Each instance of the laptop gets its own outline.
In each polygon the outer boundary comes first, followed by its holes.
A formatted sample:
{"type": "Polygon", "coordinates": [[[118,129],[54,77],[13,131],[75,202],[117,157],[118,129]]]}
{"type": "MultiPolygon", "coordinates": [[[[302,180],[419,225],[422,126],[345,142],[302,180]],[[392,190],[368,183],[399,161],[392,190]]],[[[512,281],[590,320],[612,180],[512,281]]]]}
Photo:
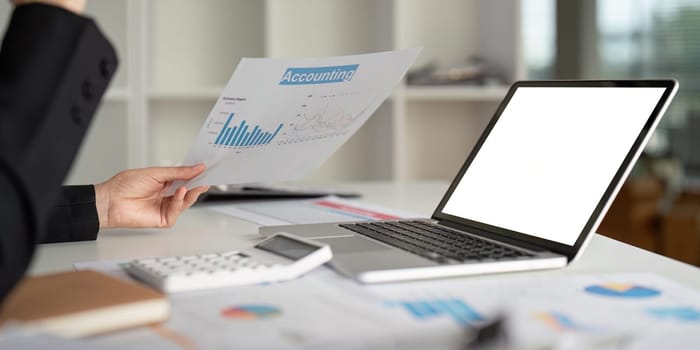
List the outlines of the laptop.
{"type": "Polygon", "coordinates": [[[511,87],[430,218],[393,221],[353,222],[260,227],[262,235],[283,231],[329,244],[334,252],[330,265],[339,272],[365,283],[373,283],[564,267],[579,257],[640,154],[677,90],[677,82],[672,80],[637,80],[633,81],[520,81],[511,87]]]}

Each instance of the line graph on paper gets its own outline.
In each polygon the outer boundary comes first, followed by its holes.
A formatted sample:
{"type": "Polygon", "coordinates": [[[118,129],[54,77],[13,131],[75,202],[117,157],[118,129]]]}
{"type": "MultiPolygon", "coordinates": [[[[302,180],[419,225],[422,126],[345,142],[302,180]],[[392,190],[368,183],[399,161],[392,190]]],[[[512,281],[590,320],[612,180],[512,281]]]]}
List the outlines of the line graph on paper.
{"type": "Polygon", "coordinates": [[[323,95],[316,98],[312,95],[307,95],[307,102],[299,106],[294,116],[293,122],[288,123],[288,126],[280,139],[277,143],[280,145],[318,140],[342,136],[353,130],[354,124],[359,120],[363,120],[366,118],[361,118],[367,111],[371,105],[366,106],[354,114],[333,100],[336,95],[323,95]]]}

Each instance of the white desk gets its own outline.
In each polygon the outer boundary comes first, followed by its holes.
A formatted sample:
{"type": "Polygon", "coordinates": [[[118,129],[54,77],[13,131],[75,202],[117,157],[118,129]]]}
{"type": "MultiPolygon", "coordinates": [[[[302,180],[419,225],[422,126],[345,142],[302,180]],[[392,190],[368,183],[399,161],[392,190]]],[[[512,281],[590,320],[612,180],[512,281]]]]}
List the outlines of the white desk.
{"type": "MultiPolygon", "coordinates": [[[[30,273],[39,273],[69,270],[74,262],[102,260],[119,260],[147,256],[190,254],[219,251],[247,246],[260,239],[257,233],[257,225],[239,220],[201,207],[195,207],[184,213],[174,228],[165,230],[148,229],[144,230],[111,230],[101,233],[96,241],[88,242],[50,244],[39,247],[30,273]]],[[[466,277],[464,281],[481,285],[499,283],[512,277],[522,277],[528,279],[558,277],[576,274],[580,275],[622,272],[652,272],[678,282],[696,291],[700,291],[700,269],[692,266],[657,255],[596,234],[581,259],[565,269],[533,272],[466,277]]],[[[340,189],[364,193],[363,201],[413,212],[429,216],[447,187],[446,183],[422,182],[418,183],[357,183],[337,185],[340,189]]],[[[92,339],[98,343],[119,344],[115,347],[149,348],[162,346],[162,342],[151,343],[156,337],[146,329],[137,329],[132,331],[115,333],[104,338],[92,339]]],[[[223,334],[237,340],[241,337],[266,337],[273,340],[280,336],[265,325],[248,331],[237,329],[203,336],[206,340],[223,334]]],[[[324,285],[299,288],[295,283],[280,285],[284,297],[292,297],[295,303],[302,298],[314,305],[321,304],[308,292],[316,288],[325,289],[324,285]]],[[[345,314],[337,319],[328,320],[321,310],[310,313],[327,324],[356,320],[359,316],[349,317],[345,314]]],[[[179,323],[179,327],[190,327],[195,320],[190,320],[188,314],[181,311],[169,321],[179,323]]],[[[334,286],[343,291],[356,285],[344,279],[333,277],[337,280],[334,286]]],[[[252,291],[238,288],[235,294],[238,298],[245,298],[252,291]]],[[[695,340],[690,340],[692,345],[682,344],[681,348],[694,348],[695,340]]],[[[365,341],[365,336],[363,332],[359,337],[355,336],[350,339],[365,341]]],[[[180,305],[183,299],[173,299],[173,307],[180,305]]],[[[310,277],[298,281],[304,283],[314,281],[310,277]]],[[[344,299],[344,295],[336,295],[332,301],[344,299]]],[[[444,339],[430,330],[429,335],[444,339]]],[[[228,299],[231,295],[220,292],[228,299]]],[[[315,328],[305,324],[300,327],[315,328]]],[[[223,344],[228,344],[229,339],[225,339],[223,344]]],[[[345,348],[355,348],[346,344],[345,348]]]]}
{"type": "MultiPolygon", "coordinates": [[[[256,225],[201,208],[195,207],[184,213],[174,228],[163,230],[152,229],[136,230],[107,230],[101,233],[96,241],[42,245],[38,250],[31,270],[32,274],[72,269],[73,262],[101,260],[112,260],[148,256],[192,254],[238,248],[259,239],[256,225]]],[[[596,234],[581,259],[565,269],[533,273],[555,275],[576,272],[604,273],[609,272],[655,272],[700,291],[700,269],[596,234]]],[[[363,201],[414,212],[429,216],[449,184],[441,182],[410,182],[406,183],[350,183],[332,186],[363,193],[363,201]]]]}

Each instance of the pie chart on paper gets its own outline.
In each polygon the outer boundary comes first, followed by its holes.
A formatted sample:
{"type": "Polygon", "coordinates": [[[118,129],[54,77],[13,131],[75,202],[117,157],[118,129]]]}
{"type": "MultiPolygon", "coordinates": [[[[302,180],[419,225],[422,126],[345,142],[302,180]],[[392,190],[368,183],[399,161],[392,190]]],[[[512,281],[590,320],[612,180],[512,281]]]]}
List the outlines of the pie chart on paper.
{"type": "Polygon", "coordinates": [[[247,305],[239,305],[226,308],[221,311],[221,316],[225,318],[248,320],[267,319],[281,315],[281,310],[275,306],[256,304],[251,304],[247,305]]]}

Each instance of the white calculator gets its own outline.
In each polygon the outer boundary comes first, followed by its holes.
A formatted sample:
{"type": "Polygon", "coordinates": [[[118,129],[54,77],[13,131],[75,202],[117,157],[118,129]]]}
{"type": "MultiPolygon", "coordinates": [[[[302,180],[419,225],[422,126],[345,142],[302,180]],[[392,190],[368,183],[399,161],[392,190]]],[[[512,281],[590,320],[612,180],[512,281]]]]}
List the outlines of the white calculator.
{"type": "Polygon", "coordinates": [[[243,251],[231,251],[221,253],[138,259],[131,262],[125,266],[126,271],[136,278],[164,292],[174,292],[189,291],[221,287],[284,281],[296,278],[332,259],[332,252],[328,245],[299,237],[288,233],[280,232],[260,242],[253,247],[243,251]]]}

